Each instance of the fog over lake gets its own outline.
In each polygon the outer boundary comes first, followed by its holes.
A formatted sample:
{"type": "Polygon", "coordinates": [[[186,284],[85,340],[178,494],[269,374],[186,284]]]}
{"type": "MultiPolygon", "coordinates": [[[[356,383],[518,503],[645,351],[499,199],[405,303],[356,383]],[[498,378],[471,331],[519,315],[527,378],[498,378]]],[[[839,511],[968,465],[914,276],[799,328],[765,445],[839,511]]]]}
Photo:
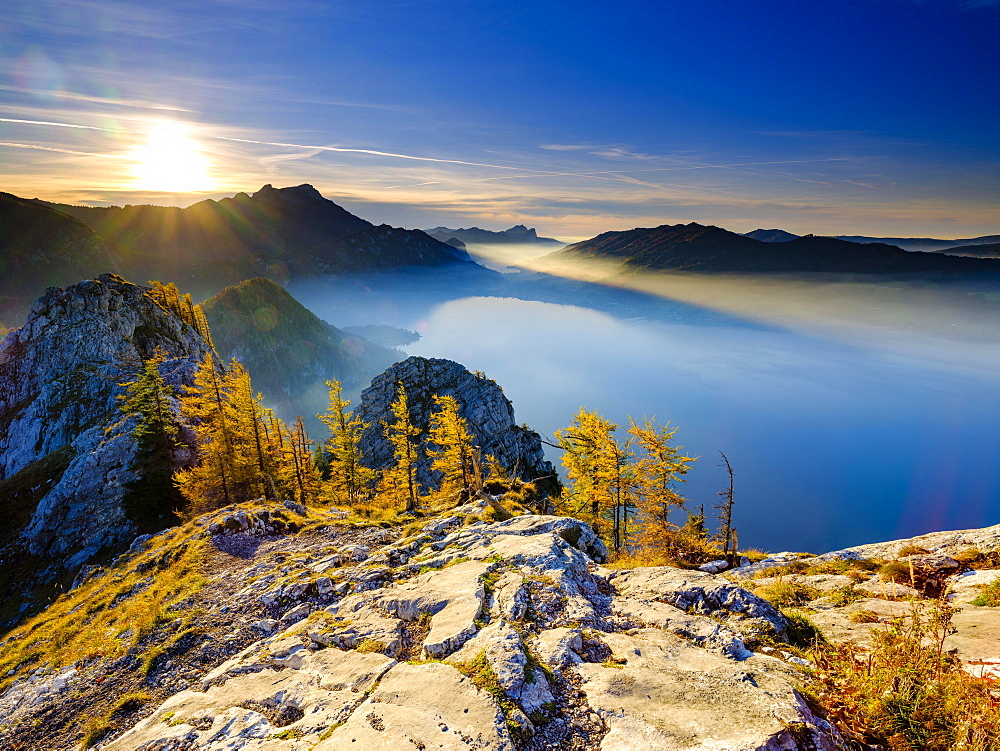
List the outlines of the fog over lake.
{"type": "MultiPolygon", "coordinates": [[[[629,417],[651,416],[678,428],[677,441],[698,459],[681,490],[696,505],[712,506],[726,481],[717,452],[724,451],[735,468],[736,518],[742,546],[819,551],[938,530],[982,526],[1000,522],[1000,444],[996,423],[1000,399],[996,367],[1000,351],[995,335],[973,341],[880,325],[850,326],[827,315],[801,316],[776,303],[787,322],[711,310],[667,299],[622,307],[626,314],[614,315],[589,307],[501,297],[473,296],[442,300],[400,289],[367,290],[368,298],[312,293],[299,297],[322,317],[338,325],[368,321],[420,330],[422,340],[405,348],[408,354],[453,359],[498,381],[515,406],[516,418],[551,438],[583,405],[626,427],[629,417]]],[[[919,314],[947,327],[946,310],[930,311],[925,306],[919,314]]],[[[559,450],[547,447],[546,454],[559,467],[559,450]]],[[[906,320],[905,311],[895,310],[891,320],[906,320]]]]}

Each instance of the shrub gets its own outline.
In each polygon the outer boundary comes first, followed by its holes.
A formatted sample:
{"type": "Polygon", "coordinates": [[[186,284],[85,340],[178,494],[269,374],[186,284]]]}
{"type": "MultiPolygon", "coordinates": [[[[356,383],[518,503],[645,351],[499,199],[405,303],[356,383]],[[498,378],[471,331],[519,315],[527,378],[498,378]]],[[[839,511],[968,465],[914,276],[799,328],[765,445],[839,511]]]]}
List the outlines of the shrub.
{"type": "Polygon", "coordinates": [[[835,607],[842,607],[862,599],[866,598],[868,594],[857,589],[853,583],[838,588],[829,593],[828,598],[835,607]]]}
{"type": "Polygon", "coordinates": [[[932,551],[920,546],[911,544],[907,544],[900,548],[900,549],[895,557],[900,558],[915,555],[925,555],[930,553],[932,551]]]}
{"type": "Polygon", "coordinates": [[[361,641],[356,648],[357,653],[385,653],[387,646],[382,642],[374,639],[366,638],[361,641]]]}
{"type": "Polygon", "coordinates": [[[913,578],[913,571],[912,567],[908,562],[902,561],[892,561],[885,564],[878,569],[878,576],[884,581],[889,581],[906,584],[912,584],[913,578]]]}
{"type": "Polygon", "coordinates": [[[817,691],[816,696],[829,718],[853,744],[875,745],[895,751],[945,751],[951,749],[982,751],[1000,748],[1000,709],[988,683],[963,672],[960,662],[943,648],[945,638],[954,631],[950,623],[955,609],[945,601],[938,599],[925,615],[915,607],[908,616],[896,619],[886,627],[872,631],[872,646],[868,653],[849,643],[824,646],[815,650],[817,691]]]}
{"type": "Polygon", "coordinates": [[[789,623],[787,631],[789,644],[800,649],[809,649],[825,643],[825,639],[820,630],[802,611],[792,609],[780,611],[789,623]]]}
{"type": "Polygon", "coordinates": [[[870,577],[870,573],[862,569],[850,569],[844,574],[847,576],[856,584],[867,581],[870,577]]]}

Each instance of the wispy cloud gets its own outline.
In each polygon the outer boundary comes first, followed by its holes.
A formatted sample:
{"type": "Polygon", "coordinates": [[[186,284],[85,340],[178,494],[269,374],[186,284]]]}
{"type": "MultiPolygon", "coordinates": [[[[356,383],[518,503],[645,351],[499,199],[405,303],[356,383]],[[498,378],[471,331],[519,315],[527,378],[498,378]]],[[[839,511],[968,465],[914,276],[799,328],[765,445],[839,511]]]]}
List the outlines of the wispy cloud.
{"type": "Polygon", "coordinates": [[[556,151],[587,151],[598,147],[598,144],[541,144],[537,147],[540,149],[556,151]]]}
{"type": "Polygon", "coordinates": [[[653,155],[632,151],[619,147],[614,147],[588,152],[592,155],[610,159],[652,160],[659,158],[653,155]]]}
{"type": "Polygon", "coordinates": [[[51,91],[12,86],[0,86],[0,91],[8,91],[17,93],[103,105],[181,112],[189,113],[193,110],[176,106],[137,99],[95,96],[60,90],[51,91]]]}
{"type": "MultiPolygon", "coordinates": [[[[215,138],[228,141],[289,148],[297,148],[321,152],[333,152],[340,153],[361,154],[422,162],[449,164],[507,170],[513,170],[545,174],[546,171],[511,166],[444,158],[420,156],[370,149],[297,144],[284,142],[276,142],[221,136],[215,136],[215,138]]],[[[547,174],[560,174],[552,171],[547,174]]]]}

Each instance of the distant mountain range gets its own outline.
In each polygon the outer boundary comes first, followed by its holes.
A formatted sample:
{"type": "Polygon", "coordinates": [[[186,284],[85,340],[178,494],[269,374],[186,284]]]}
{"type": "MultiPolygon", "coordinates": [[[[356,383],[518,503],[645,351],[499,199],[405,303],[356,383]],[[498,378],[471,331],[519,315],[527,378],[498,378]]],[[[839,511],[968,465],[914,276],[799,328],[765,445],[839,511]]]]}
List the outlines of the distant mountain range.
{"type": "Polygon", "coordinates": [[[308,185],[277,189],[268,184],[252,195],[240,193],[232,198],[202,201],[187,208],[144,206],[98,208],[47,203],[0,193],[0,322],[17,326],[32,303],[49,286],[60,286],[110,271],[141,281],[152,279],[177,283],[199,299],[248,278],[264,276],[280,282],[343,273],[367,273],[452,265],[479,269],[464,250],[445,244],[420,231],[377,226],[348,212],[308,185]]]}
{"type": "Polygon", "coordinates": [[[751,232],[742,234],[747,237],[764,242],[784,242],[796,239],[800,236],[788,232],[780,229],[757,229],[751,232]]]}
{"type": "Polygon", "coordinates": [[[962,274],[1000,277],[1000,266],[993,260],[954,257],[942,254],[905,251],[895,246],[876,243],[862,245],[836,238],[808,236],[777,242],[766,242],[716,227],[691,223],[604,233],[592,239],[572,245],[541,258],[541,264],[591,259],[622,264],[622,270],[665,270],[719,273],[796,273],[953,275],[962,274]]]}
{"type": "MultiPolygon", "coordinates": [[[[935,252],[961,248],[964,250],[969,246],[1000,243],[1000,234],[975,238],[951,240],[928,238],[870,237],[864,236],[836,236],[837,239],[860,244],[887,244],[911,251],[935,252]]],[[[786,242],[801,237],[780,229],[757,229],[743,235],[747,237],[766,242],[786,242]]],[[[975,255],[971,252],[949,253],[955,255],[975,255]]],[[[978,257],[992,257],[985,255],[978,257]]]]}
{"type": "Polygon", "coordinates": [[[934,252],[954,256],[958,256],[982,258],[1000,258],[1000,242],[993,243],[973,244],[947,248],[942,250],[932,251],[934,252]]]}
{"type": "Polygon", "coordinates": [[[528,228],[523,225],[516,225],[508,229],[500,232],[486,230],[476,227],[464,229],[453,229],[445,227],[437,227],[426,230],[427,234],[443,242],[457,241],[461,243],[463,248],[466,244],[525,244],[562,245],[566,244],[554,238],[538,237],[535,228],[528,228]]]}

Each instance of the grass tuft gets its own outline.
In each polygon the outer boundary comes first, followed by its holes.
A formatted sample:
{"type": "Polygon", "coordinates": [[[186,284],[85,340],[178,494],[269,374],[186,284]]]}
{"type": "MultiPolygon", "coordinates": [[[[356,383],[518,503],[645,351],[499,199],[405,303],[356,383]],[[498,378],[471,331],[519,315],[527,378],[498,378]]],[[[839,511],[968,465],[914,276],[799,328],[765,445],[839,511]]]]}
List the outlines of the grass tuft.
{"type": "Polygon", "coordinates": [[[794,579],[785,579],[780,577],[771,582],[755,589],[753,593],[779,608],[792,607],[802,605],[818,597],[820,593],[817,589],[794,579]]]}
{"type": "Polygon", "coordinates": [[[979,594],[971,602],[972,605],[982,607],[1000,607],[1000,577],[992,582],[982,586],[979,594]]]}

